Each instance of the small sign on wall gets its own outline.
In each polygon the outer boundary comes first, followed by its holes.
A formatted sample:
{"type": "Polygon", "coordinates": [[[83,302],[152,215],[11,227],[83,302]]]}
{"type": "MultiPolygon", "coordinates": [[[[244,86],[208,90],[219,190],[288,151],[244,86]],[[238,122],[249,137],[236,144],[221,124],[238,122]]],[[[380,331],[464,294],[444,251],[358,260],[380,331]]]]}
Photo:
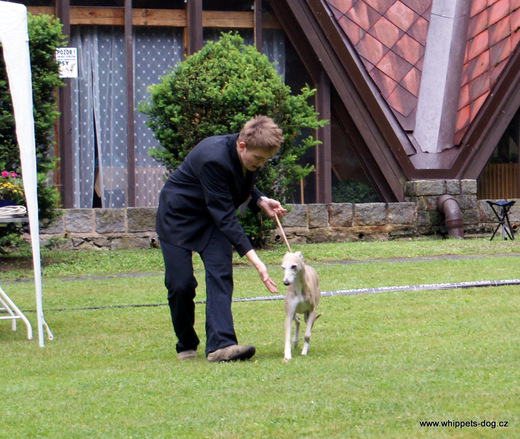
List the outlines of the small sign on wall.
{"type": "Polygon", "coordinates": [[[56,60],[59,64],[59,74],[60,78],[78,78],[77,57],[77,48],[56,48],[56,60]]]}

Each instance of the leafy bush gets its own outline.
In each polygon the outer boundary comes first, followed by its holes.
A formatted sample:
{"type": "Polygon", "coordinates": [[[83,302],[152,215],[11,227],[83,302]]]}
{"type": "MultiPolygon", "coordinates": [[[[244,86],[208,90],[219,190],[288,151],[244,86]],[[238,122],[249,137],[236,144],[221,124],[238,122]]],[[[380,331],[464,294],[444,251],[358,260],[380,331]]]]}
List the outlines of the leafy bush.
{"type": "Polygon", "coordinates": [[[354,181],[347,179],[336,184],[332,189],[332,201],[338,203],[367,203],[380,201],[378,194],[376,192],[371,185],[358,181],[354,181]]]}
{"type": "MultiPolygon", "coordinates": [[[[140,102],[138,109],[147,116],[147,123],[160,143],[160,147],[151,149],[150,155],[166,166],[170,172],[177,168],[191,149],[200,141],[209,136],[239,132],[246,121],[255,115],[262,114],[271,117],[283,131],[284,139],[278,154],[260,171],[256,185],[261,191],[283,203],[293,191],[296,184],[314,169],[311,165],[301,165],[297,162],[307,149],[318,144],[312,135],[304,136],[303,132],[323,126],[327,121],[319,121],[313,107],[307,103],[316,93],[307,84],[298,95],[292,95],[289,86],[285,85],[272,64],[252,46],[246,46],[239,34],[223,33],[217,42],[209,42],[198,52],[190,56],[161,78],[161,82],[148,87],[151,94],[150,103],[140,102]]],[[[251,216],[244,216],[241,221],[253,242],[259,245],[263,240],[262,229],[271,227],[271,223],[251,216]]]]}
{"type": "MultiPolygon", "coordinates": [[[[64,85],[58,75],[58,65],[54,57],[56,48],[64,46],[64,38],[61,24],[54,17],[42,14],[35,16],[28,14],[28,25],[33,95],[36,149],[38,180],[38,198],[40,210],[40,218],[45,221],[50,221],[59,214],[58,210],[59,194],[57,189],[47,183],[47,175],[54,169],[55,159],[52,154],[54,142],[52,136],[55,122],[59,114],[56,107],[56,91],[58,87],[64,85]]],[[[4,59],[0,56],[0,170],[20,174],[20,156],[16,137],[13,111],[5,67],[4,59]]],[[[0,234],[12,233],[14,229],[8,227],[0,229],[0,234]]]]}

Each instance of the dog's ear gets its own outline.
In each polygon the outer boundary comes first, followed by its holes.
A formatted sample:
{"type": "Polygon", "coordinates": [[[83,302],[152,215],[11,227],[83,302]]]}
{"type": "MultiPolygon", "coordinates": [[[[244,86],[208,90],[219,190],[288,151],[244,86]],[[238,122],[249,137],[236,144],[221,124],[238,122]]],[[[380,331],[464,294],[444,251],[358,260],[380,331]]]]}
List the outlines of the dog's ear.
{"type": "Polygon", "coordinates": [[[303,255],[302,255],[301,251],[298,251],[296,254],[301,258],[303,259],[303,255]]]}

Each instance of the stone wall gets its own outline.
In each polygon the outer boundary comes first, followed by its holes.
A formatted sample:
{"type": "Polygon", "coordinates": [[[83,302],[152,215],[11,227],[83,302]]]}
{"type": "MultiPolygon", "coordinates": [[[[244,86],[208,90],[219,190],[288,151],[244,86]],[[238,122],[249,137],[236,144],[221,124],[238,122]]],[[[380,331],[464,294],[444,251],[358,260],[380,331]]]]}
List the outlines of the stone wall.
{"type": "Polygon", "coordinates": [[[144,249],[158,246],[157,236],[155,232],[155,222],[156,208],[123,208],[119,209],[66,209],[51,225],[40,229],[40,237],[42,244],[69,250],[122,249],[144,249]]]}
{"type": "Polygon", "coordinates": [[[465,233],[479,233],[483,219],[486,223],[490,221],[489,214],[494,215],[487,203],[479,203],[484,205],[480,207],[477,198],[477,184],[476,180],[421,180],[419,181],[410,181],[405,184],[405,194],[406,200],[416,204],[417,214],[417,231],[419,235],[426,234],[439,233],[443,234],[447,232],[443,227],[444,221],[444,217],[437,207],[437,201],[440,196],[445,195],[450,195],[455,198],[460,208],[463,219],[465,233]]]}
{"type": "MultiPolygon", "coordinates": [[[[465,236],[491,235],[497,224],[497,219],[486,201],[477,199],[477,185],[475,180],[426,180],[407,182],[405,186],[406,201],[398,203],[376,203],[356,204],[346,203],[291,205],[283,223],[284,230],[290,242],[313,242],[402,239],[424,236],[448,236],[443,215],[437,208],[437,199],[442,195],[452,195],[459,205],[463,220],[465,236]]],[[[141,249],[159,246],[155,230],[155,208],[124,208],[120,209],[67,209],[51,226],[41,229],[41,244],[70,250],[117,249],[141,249]]],[[[514,228],[520,223],[520,200],[510,211],[510,218],[514,228]]],[[[274,230],[271,239],[280,240],[279,231],[274,230]]]]}

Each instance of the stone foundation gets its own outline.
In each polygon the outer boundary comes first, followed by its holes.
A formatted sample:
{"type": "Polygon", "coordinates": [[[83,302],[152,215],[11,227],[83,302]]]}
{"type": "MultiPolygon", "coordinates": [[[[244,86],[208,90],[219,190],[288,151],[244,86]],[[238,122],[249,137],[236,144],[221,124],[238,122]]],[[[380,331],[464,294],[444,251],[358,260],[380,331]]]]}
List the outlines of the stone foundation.
{"type": "MultiPolygon", "coordinates": [[[[442,195],[452,195],[459,205],[463,219],[465,236],[490,236],[497,224],[497,219],[486,201],[477,199],[477,184],[475,180],[426,180],[406,182],[405,187],[406,201],[398,203],[328,204],[289,205],[289,212],[283,220],[284,231],[291,243],[296,243],[387,240],[428,236],[444,237],[448,235],[443,215],[437,208],[437,198],[442,195]]],[[[68,209],[51,225],[41,229],[41,245],[70,250],[146,249],[159,246],[155,229],[156,208],[123,208],[119,209],[68,209]]],[[[520,201],[510,210],[510,219],[514,229],[520,222],[520,201]]],[[[279,231],[273,230],[271,240],[280,240],[279,231]]]]}
{"type": "Polygon", "coordinates": [[[159,246],[155,229],[155,222],[156,208],[122,208],[120,209],[69,209],[63,210],[63,214],[50,225],[40,230],[40,238],[42,245],[51,246],[67,250],[94,250],[131,249],[145,249],[159,246]]]}

